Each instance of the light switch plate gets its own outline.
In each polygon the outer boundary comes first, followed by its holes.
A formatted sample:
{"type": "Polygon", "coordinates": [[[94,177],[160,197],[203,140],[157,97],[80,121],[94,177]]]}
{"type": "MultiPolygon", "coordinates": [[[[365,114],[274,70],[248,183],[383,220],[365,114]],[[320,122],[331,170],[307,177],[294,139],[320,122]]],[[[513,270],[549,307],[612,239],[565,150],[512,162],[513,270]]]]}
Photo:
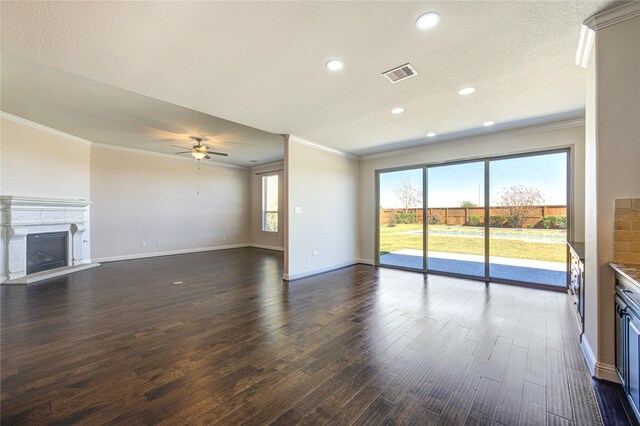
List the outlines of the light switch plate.
{"type": "Polygon", "coordinates": [[[301,214],[302,212],[302,208],[300,207],[294,207],[294,213],[297,214],[301,214]]]}

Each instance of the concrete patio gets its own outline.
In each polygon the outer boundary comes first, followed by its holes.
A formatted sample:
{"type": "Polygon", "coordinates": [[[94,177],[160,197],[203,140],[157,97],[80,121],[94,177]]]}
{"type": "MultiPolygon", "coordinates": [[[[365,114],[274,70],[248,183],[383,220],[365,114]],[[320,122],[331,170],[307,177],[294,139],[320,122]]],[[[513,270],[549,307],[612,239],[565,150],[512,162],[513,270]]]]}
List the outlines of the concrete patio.
{"type": "MultiPolygon", "coordinates": [[[[490,261],[490,277],[496,278],[562,287],[566,287],[566,264],[562,262],[550,262],[491,256],[490,261]]],[[[484,256],[475,255],[435,252],[429,251],[427,259],[429,270],[472,276],[484,276],[484,256]]],[[[380,263],[384,265],[395,266],[423,270],[423,250],[405,249],[392,253],[380,255],[380,263]]]]}

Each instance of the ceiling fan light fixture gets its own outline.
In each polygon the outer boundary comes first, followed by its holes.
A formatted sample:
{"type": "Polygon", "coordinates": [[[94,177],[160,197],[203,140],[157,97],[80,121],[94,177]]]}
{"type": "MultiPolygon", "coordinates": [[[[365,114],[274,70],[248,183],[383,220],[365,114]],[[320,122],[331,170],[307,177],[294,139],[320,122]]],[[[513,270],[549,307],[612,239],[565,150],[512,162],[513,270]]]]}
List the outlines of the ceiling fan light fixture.
{"type": "Polygon", "coordinates": [[[193,157],[197,160],[199,161],[205,158],[207,154],[205,152],[198,150],[194,150],[192,153],[193,157]]]}

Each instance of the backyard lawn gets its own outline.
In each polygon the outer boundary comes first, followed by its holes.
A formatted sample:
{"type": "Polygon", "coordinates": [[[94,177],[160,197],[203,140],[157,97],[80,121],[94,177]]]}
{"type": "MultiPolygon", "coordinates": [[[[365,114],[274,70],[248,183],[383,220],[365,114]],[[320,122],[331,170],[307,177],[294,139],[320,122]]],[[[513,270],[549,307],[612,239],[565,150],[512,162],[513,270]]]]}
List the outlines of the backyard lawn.
{"type": "MultiPolygon", "coordinates": [[[[555,262],[566,262],[566,245],[562,237],[564,230],[544,229],[518,229],[492,228],[492,233],[500,234],[500,238],[491,238],[491,256],[526,259],[555,262]]],[[[430,252],[441,252],[484,255],[484,239],[478,228],[458,226],[436,225],[429,225],[428,248],[430,252]],[[451,235],[437,235],[447,233],[451,235]]],[[[409,249],[422,250],[422,224],[398,224],[392,228],[381,224],[380,231],[381,238],[380,245],[381,254],[393,253],[403,249],[409,249]]]]}

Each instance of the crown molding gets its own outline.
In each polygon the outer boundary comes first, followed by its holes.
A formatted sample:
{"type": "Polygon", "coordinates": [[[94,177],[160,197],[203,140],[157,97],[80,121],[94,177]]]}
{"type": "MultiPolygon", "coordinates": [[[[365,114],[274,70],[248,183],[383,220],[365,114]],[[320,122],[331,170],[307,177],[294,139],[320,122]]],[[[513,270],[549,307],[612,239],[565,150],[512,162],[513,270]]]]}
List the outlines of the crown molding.
{"type": "Polygon", "coordinates": [[[280,160],[279,160],[259,165],[257,165],[250,167],[250,169],[253,173],[253,171],[265,168],[273,167],[278,166],[283,166],[284,164],[284,159],[280,160]]]}
{"type": "MultiPolygon", "coordinates": [[[[192,157],[183,157],[170,154],[157,152],[146,150],[115,145],[92,142],[92,146],[111,150],[155,156],[170,159],[182,161],[187,161],[191,162],[194,161],[192,157]]],[[[231,164],[222,163],[210,160],[208,161],[202,161],[201,165],[219,166],[237,169],[249,170],[248,167],[231,164]]]]}
{"type": "Polygon", "coordinates": [[[0,117],[31,128],[35,129],[60,137],[74,141],[79,143],[91,145],[93,142],[67,133],[59,130],[54,129],[32,121],[14,115],[0,110],[0,117]]]}
{"type": "Polygon", "coordinates": [[[593,44],[595,37],[595,31],[585,25],[582,25],[575,60],[576,65],[578,65],[586,69],[588,64],[590,54],[593,44]]]}
{"type": "Polygon", "coordinates": [[[359,157],[349,153],[332,148],[319,144],[310,141],[294,135],[288,135],[288,139],[289,141],[304,145],[320,150],[336,155],[347,158],[353,160],[358,160],[359,157]]]}
{"type": "Polygon", "coordinates": [[[409,148],[389,151],[362,156],[359,158],[362,161],[421,152],[435,148],[449,145],[451,146],[497,139],[498,138],[503,138],[563,129],[584,126],[585,122],[585,118],[578,118],[576,119],[566,120],[510,130],[489,133],[480,135],[425,144],[409,148]]]}
{"type": "MultiPolygon", "coordinates": [[[[134,153],[145,154],[183,161],[194,161],[189,157],[181,157],[170,154],[162,153],[141,149],[126,147],[118,145],[107,144],[90,141],[43,125],[14,115],[0,110],[0,117],[31,128],[38,130],[79,143],[107,149],[134,153]]],[[[210,161],[200,163],[204,165],[214,165],[218,166],[238,169],[249,170],[248,167],[232,164],[210,161]]]]}
{"type": "Polygon", "coordinates": [[[584,25],[593,31],[597,31],[607,27],[635,17],[640,16],[640,1],[634,0],[613,8],[605,10],[594,15],[584,21],[584,25]]]}

